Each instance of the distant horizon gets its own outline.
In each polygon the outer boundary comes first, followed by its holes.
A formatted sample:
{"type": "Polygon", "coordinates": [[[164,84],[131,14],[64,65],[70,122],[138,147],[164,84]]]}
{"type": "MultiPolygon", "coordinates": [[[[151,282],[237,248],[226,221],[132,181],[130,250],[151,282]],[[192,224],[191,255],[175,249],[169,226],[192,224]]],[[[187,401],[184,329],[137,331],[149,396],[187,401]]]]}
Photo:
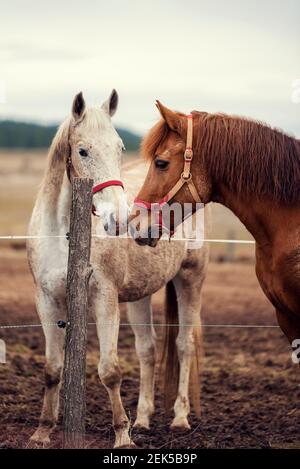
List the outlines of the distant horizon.
{"type": "MultiPolygon", "coordinates": [[[[34,125],[43,127],[48,128],[55,127],[59,127],[60,125],[63,121],[58,122],[56,121],[43,122],[42,120],[35,120],[37,121],[31,120],[22,120],[18,118],[2,118],[0,115],[0,124],[4,122],[10,122],[18,124],[23,124],[34,125]]],[[[142,134],[137,131],[131,129],[131,128],[122,126],[115,124],[115,128],[121,129],[125,131],[129,131],[130,133],[135,134],[140,137],[142,137],[142,134]]]]}
{"type": "MultiPolygon", "coordinates": [[[[38,120],[22,119],[18,117],[14,118],[12,117],[4,118],[0,116],[0,124],[3,122],[12,122],[18,124],[23,124],[34,125],[43,127],[48,128],[55,127],[59,127],[63,120],[59,121],[48,121],[38,120]]],[[[143,132],[138,130],[139,129],[131,128],[128,124],[120,125],[113,121],[115,129],[120,129],[129,132],[141,138],[147,133],[147,129],[143,132]]],[[[278,129],[289,135],[290,135],[296,138],[300,138],[300,124],[299,127],[299,137],[294,133],[283,128],[279,126],[275,126],[270,124],[269,122],[254,118],[250,116],[240,116],[247,118],[256,120],[267,125],[271,126],[271,128],[278,129]]],[[[153,126],[159,119],[160,117],[158,114],[157,120],[153,122],[153,126]]],[[[235,114],[232,116],[236,116],[235,114]]]]}
{"type": "MultiPolygon", "coordinates": [[[[48,148],[50,145],[57,131],[58,124],[46,125],[30,122],[26,122],[14,120],[0,120],[0,148],[12,149],[21,148],[32,148],[30,149],[39,148],[48,148]]],[[[138,151],[140,146],[142,136],[137,133],[125,128],[116,125],[116,129],[123,142],[127,152],[138,151]]]]}

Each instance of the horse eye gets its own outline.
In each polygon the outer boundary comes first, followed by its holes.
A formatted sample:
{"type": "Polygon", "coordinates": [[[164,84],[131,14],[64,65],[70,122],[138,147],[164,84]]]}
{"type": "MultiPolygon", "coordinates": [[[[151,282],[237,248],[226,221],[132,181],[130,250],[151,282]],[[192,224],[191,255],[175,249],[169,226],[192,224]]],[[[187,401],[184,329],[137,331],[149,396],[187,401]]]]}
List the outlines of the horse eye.
{"type": "Polygon", "coordinates": [[[158,169],[162,170],[166,170],[168,168],[169,164],[169,162],[164,160],[157,159],[156,161],[155,159],[155,167],[158,169]]]}
{"type": "Polygon", "coordinates": [[[80,147],[79,152],[80,156],[85,157],[89,156],[88,155],[87,151],[85,149],[81,148],[80,147]]]}

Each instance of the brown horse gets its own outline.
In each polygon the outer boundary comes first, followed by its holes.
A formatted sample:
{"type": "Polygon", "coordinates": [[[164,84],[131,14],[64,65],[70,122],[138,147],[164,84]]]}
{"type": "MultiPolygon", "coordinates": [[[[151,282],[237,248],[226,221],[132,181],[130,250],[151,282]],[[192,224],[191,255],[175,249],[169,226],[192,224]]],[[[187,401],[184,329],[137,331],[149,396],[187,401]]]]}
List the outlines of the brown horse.
{"type": "MultiPolygon", "coordinates": [[[[244,118],[225,115],[193,111],[192,116],[193,148],[193,160],[189,166],[195,188],[202,202],[206,204],[211,201],[221,203],[233,211],[254,237],[256,241],[256,273],[263,291],[275,307],[279,325],[290,342],[300,337],[300,141],[260,122],[244,118]]],[[[144,154],[151,162],[147,176],[138,195],[139,201],[155,202],[163,200],[180,179],[183,169],[183,154],[188,136],[188,120],[186,115],[171,110],[157,102],[162,119],[152,128],[143,141],[142,149],[144,154]]],[[[172,202],[197,204],[188,184],[184,184],[172,198],[172,202]]],[[[144,244],[154,245],[149,229],[142,233],[137,241],[144,244]]]]}

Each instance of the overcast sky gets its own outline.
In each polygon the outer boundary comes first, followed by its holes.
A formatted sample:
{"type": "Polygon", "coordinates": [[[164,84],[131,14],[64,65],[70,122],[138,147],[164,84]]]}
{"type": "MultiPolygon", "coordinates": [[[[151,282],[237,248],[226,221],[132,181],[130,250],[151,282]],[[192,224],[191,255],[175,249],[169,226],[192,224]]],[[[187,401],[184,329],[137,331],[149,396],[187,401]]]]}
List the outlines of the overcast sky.
{"type": "Polygon", "coordinates": [[[0,119],[10,117],[41,122],[59,122],[68,114],[74,94],[82,89],[89,104],[101,103],[115,86],[120,96],[119,110],[114,119],[116,124],[143,132],[153,125],[158,116],[154,103],[157,98],[169,107],[186,112],[194,109],[248,115],[280,127],[300,137],[300,104],[292,103],[292,82],[300,77],[300,0],[104,0],[56,0],[46,1],[2,0],[0,34],[0,119]]]}

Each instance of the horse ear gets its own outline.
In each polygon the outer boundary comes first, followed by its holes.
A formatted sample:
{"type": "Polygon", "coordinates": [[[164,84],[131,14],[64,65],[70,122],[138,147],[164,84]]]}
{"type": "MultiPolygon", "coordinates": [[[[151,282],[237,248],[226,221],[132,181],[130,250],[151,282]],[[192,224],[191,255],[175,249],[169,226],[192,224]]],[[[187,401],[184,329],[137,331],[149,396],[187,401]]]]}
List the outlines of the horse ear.
{"type": "Polygon", "coordinates": [[[113,89],[108,99],[102,104],[102,108],[111,116],[113,116],[117,110],[118,104],[119,99],[117,91],[114,89],[113,89]]]}
{"type": "Polygon", "coordinates": [[[179,115],[175,112],[164,106],[160,101],[156,100],[155,104],[159,111],[162,117],[165,121],[171,130],[176,131],[174,132],[179,132],[181,128],[181,120],[179,115]]]}
{"type": "Polygon", "coordinates": [[[85,103],[82,92],[79,92],[75,97],[73,102],[72,109],[72,113],[75,120],[77,120],[82,117],[84,111],[86,106],[85,103]]]}

